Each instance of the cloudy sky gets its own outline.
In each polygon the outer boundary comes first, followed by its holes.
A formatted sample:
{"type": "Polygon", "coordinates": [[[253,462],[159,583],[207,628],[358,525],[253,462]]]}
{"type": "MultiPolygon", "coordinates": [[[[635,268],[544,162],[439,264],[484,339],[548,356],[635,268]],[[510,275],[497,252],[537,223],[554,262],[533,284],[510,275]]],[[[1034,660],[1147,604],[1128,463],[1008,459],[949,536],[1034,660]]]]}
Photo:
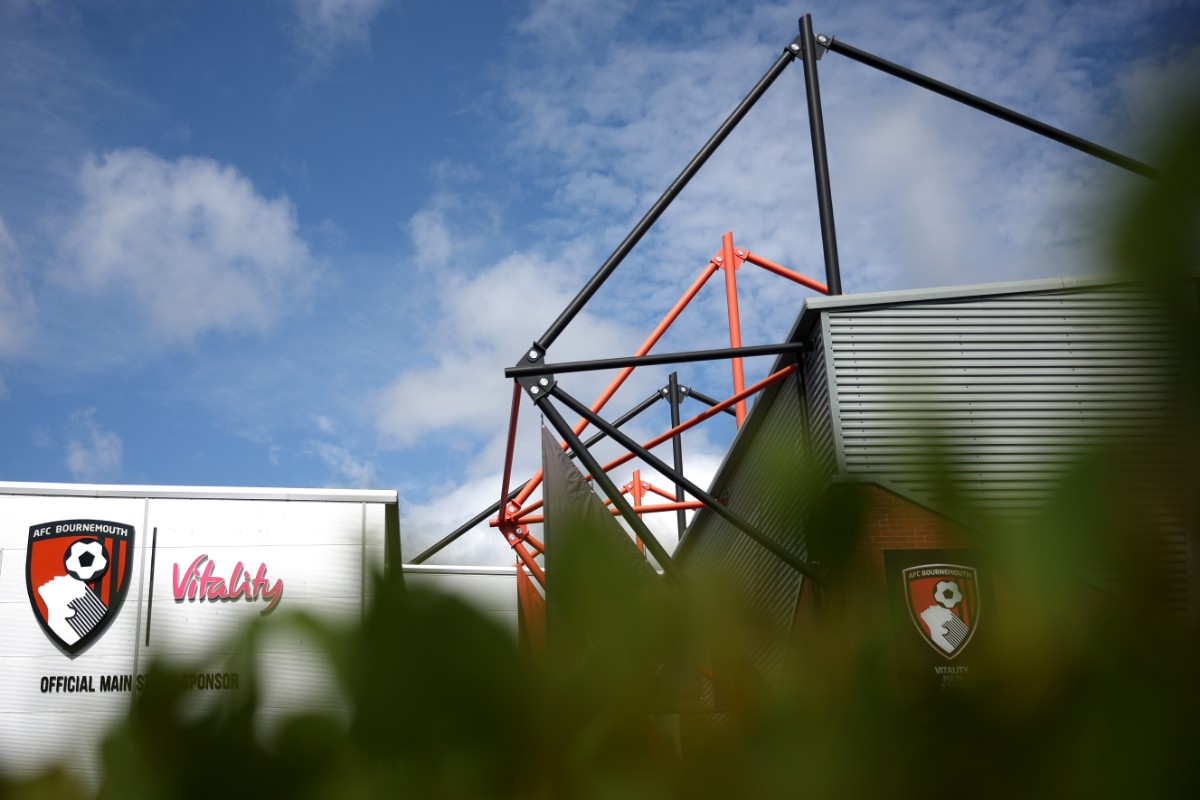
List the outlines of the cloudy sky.
{"type": "MultiPolygon", "coordinates": [[[[1134,156],[1148,157],[1154,131],[1200,72],[1198,0],[1100,0],[1081,2],[757,2],[590,0],[258,0],[251,2],[124,0],[0,0],[0,481],[398,488],[407,550],[410,556],[497,498],[510,391],[502,373],[545,328],[796,34],[798,15],[812,12],[815,29],[1134,156]]],[[[848,293],[1081,274],[1102,271],[1106,201],[1141,180],[831,54],[819,62],[845,288],[848,293]]],[[[820,279],[822,272],[801,68],[791,67],[550,352],[552,361],[630,353],[733,230],[737,244],[820,279]]],[[[794,318],[807,291],[746,267],[739,274],[744,342],[778,342],[794,318]]],[[[658,350],[726,346],[720,277],[699,296],[658,350]]],[[[685,457],[696,478],[711,474],[734,430],[722,419],[685,439],[685,457]]],[[[446,552],[446,561],[504,563],[503,543],[484,531],[446,552]]],[[[537,411],[524,406],[516,481],[538,467],[537,411]]],[[[731,393],[727,366],[681,369],[681,381],[716,397],[731,393]]],[[[667,369],[636,376],[608,407],[618,414],[666,382],[667,369]]],[[[567,389],[590,401],[607,375],[564,379],[567,389]]],[[[667,426],[665,405],[630,429],[647,436],[667,426]]]]}

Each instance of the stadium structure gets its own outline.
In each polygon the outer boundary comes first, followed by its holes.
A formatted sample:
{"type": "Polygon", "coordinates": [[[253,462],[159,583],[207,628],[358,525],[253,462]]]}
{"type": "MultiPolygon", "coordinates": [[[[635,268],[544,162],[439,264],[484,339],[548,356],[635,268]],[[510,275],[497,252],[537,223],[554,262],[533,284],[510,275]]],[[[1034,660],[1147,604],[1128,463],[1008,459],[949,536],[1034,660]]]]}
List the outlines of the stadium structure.
{"type": "MultiPolygon", "coordinates": [[[[839,626],[851,628],[883,610],[898,621],[893,649],[903,678],[943,689],[970,679],[993,621],[1005,616],[1005,575],[990,559],[980,531],[1048,530],[1041,516],[1047,499],[1084,453],[1115,440],[1125,461],[1119,500],[1149,546],[1158,606],[1194,623],[1197,615],[1195,468],[1170,435],[1181,403],[1178,311],[1195,327],[1196,283],[1163,287],[1113,279],[1060,279],[845,296],[842,287],[816,62],[828,53],[845,57],[1153,180],[1164,176],[1144,164],[814,31],[808,15],[776,61],[574,298],[509,369],[512,401],[500,499],[406,563],[400,551],[399,500],[396,491],[0,484],[4,516],[0,610],[13,637],[0,678],[0,774],[33,775],[65,754],[85,751],[134,704],[151,661],[188,665],[187,710],[202,711],[239,686],[239,673],[215,646],[280,607],[336,621],[361,620],[376,591],[375,572],[402,573],[406,588],[456,594],[513,627],[528,660],[602,675],[607,650],[624,646],[621,628],[707,594],[736,610],[735,651],[719,651],[682,636],[647,654],[642,677],[653,689],[647,713],[672,718],[678,750],[728,716],[750,684],[779,682],[801,638],[839,626]],[[724,233],[718,248],[631,356],[555,363],[550,351],[558,338],[786,68],[800,61],[804,74],[824,268],[823,280],[806,276],[724,233]],[[811,291],[782,342],[743,346],[737,274],[754,268],[811,291]],[[665,333],[720,272],[731,346],[721,349],[652,354],[665,333]],[[606,407],[637,368],[728,360],[733,390],[723,399],[681,382],[677,371],[644,400],[615,415],[606,407]],[[736,420],[736,434],[711,483],[700,487],[684,469],[683,434],[719,416],[736,420]],[[479,528],[495,529],[513,551],[516,568],[437,565],[429,560],[479,528]],[[512,480],[517,420],[528,402],[544,417],[541,470],[519,485],[512,480]],[[660,401],[670,408],[670,428],[644,442],[624,428],[660,401]],[[569,391],[573,374],[616,369],[617,375],[590,405],[569,391]],[[679,544],[670,551],[643,518],[654,513],[672,517],[679,544]],[[743,358],[772,358],[764,378],[747,384],[743,358]],[[631,480],[619,487],[611,474],[635,464],[631,480]],[[602,464],[596,444],[619,452],[602,464]],[[705,406],[685,419],[685,403],[705,406]]],[[[297,629],[270,643],[258,668],[274,681],[259,707],[268,722],[298,709],[336,711],[341,707],[314,641],[297,629]]],[[[1102,595],[1126,577],[1099,570],[1087,580],[1102,595]]]]}
{"type": "MultiPolygon", "coordinates": [[[[944,684],[966,669],[976,628],[993,614],[993,582],[965,508],[1018,527],[1032,518],[1075,459],[1104,440],[1133,441],[1146,461],[1145,486],[1136,487],[1171,609],[1192,617],[1197,579],[1191,527],[1184,512],[1154,492],[1173,468],[1170,442],[1153,441],[1147,423],[1172,412],[1177,362],[1159,296],[1141,284],[1097,279],[1060,279],[843,296],[817,66],[825,54],[842,56],[1147,178],[1162,178],[1155,168],[827,36],[815,34],[806,14],[793,41],[563,311],[504,374],[513,381],[511,420],[500,500],[411,560],[419,565],[485,523],[498,530],[515,553],[521,642],[533,656],[576,636],[569,583],[580,575],[578,546],[631,581],[614,586],[680,585],[715,574],[755,619],[744,658],[767,682],[780,673],[798,629],[832,605],[866,608],[878,598],[911,621],[922,671],[944,684]],[[555,341],[781,73],[798,60],[804,72],[825,277],[819,281],[736,244],[732,232],[633,355],[556,364],[549,353],[555,341]],[[736,271],[749,264],[812,290],[786,339],[776,345],[742,346],[736,271]],[[720,401],[680,382],[674,371],[662,389],[623,413],[605,418],[600,413],[636,367],[729,360],[734,392],[720,401]],[[718,271],[726,286],[730,348],[650,354],[665,331],[718,271]],[[739,432],[708,489],[691,482],[683,467],[681,434],[719,414],[735,415],[739,432]],[[546,424],[542,470],[517,487],[512,480],[513,446],[523,396],[541,412],[546,424]],[[621,427],[660,400],[670,404],[671,428],[647,442],[634,441],[621,427]],[[616,369],[618,377],[589,405],[565,388],[572,373],[616,369]],[[651,513],[675,514],[681,543],[669,553],[642,518],[651,513]],[[745,386],[742,358],[775,357],[766,379],[745,386]],[[625,453],[602,464],[591,448],[605,438],[625,453]],[[619,487],[608,473],[637,459],[631,482],[619,487]],[[708,406],[687,420],[680,409],[688,397],[708,406]],[[642,479],[641,466],[663,476],[667,488],[642,479]],[[846,516],[854,516],[857,535],[848,539],[846,516]],[[653,450],[669,442],[670,457],[653,450]]],[[[703,668],[709,684],[687,701],[719,711],[721,693],[709,665],[703,668]]],[[[1113,576],[1097,575],[1098,589],[1113,576]]]]}

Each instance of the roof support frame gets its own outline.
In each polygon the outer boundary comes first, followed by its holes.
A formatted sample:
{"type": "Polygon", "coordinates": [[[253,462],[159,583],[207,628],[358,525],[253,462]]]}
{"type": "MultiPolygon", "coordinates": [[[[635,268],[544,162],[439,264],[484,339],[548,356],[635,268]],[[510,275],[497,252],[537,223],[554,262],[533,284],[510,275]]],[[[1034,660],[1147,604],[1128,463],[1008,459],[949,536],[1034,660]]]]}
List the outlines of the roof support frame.
{"type": "Polygon", "coordinates": [[[535,378],[547,375],[641,366],[664,365],[803,352],[811,347],[805,342],[787,342],[776,344],[636,356],[529,365],[509,367],[505,371],[505,377],[514,379],[535,378]]]}
{"type": "MultiPolygon", "coordinates": [[[[1164,176],[1159,169],[859,49],[826,35],[814,35],[810,13],[799,19],[800,32],[741,101],[552,324],[512,368],[506,369],[506,376],[524,381],[531,377],[623,365],[627,371],[638,365],[678,363],[691,360],[734,359],[751,355],[754,348],[737,348],[737,352],[717,351],[646,356],[649,347],[717,267],[712,263],[633,358],[549,365],[542,362],[549,347],[589,301],[789,64],[798,59],[804,65],[805,81],[826,274],[826,286],[745,251],[737,251],[737,257],[829,295],[842,293],[816,62],[827,52],[834,52],[1132,172],[1157,180],[1164,176]]],[[[532,479],[413,559],[421,563],[498,510],[513,505],[519,508],[540,483],[540,471],[532,479]]],[[[597,411],[629,374],[624,371],[590,410],[597,411]]],[[[581,420],[573,431],[580,434],[587,421],[581,420]]],[[[581,450],[603,437],[592,436],[581,450]]],[[[711,405],[716,401],[693,394],[711,405]]],[[[774,353],[803,351],[776,349],[774,353]]]]}
{"type": "MultiPolygon", "coordinates": [[[[530,394],[535,404],[542,412],[549,423],[577,454],[580,461],[592,474],[592,479],[611,501],[613,505],[663,569],[665,575],[678,584],[682,584],[684,579],[675,562],[625,498],[620,490],[604,471],[589,450],[583,446],[578,436],[550,400],[557,388],[552,382],[547,391],[530,394]]],[[[610,428],[609,434],[624,437],[616,428],[610,428]]],[[[525,386],[527,393],[531,387],[525,386]]],[[[594,413],[587,409],[589,415],[594,413]]]]}
{"type": "MultiPolygon", "coordinates": [[[[666,477],[681,485],[694,497],[716,514],[741,531],[782,561],[800,573],[811,578],[819,584],[824,583],[816,568],[789,552],[769,537],[759,531],[722,503],[673,469],[635,441],[619,430],[612,428],[609,433],[615,441],[666,477]]],[[[553,382],[545,391],[600,429],[611,428],[608,423],[553,382]]],[[[594,473],[593,478],[598,480],[603,473],[594,473]]],[[[540,400],[545,402],[546,394],[542,394],[540,400]]],[[[538,403],[543,408],[549,403],[538,403]]]]}

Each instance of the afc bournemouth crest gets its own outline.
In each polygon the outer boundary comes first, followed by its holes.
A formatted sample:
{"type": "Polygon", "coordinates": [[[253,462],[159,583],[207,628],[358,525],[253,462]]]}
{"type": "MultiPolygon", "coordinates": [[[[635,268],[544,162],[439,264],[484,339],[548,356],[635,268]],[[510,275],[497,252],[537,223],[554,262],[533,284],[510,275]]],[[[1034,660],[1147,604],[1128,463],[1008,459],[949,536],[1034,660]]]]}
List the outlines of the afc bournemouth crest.
{"type": "Polygon", "coordinates": [[[129,588],[135,531],[132,526],[117,522],[80,519],[44,523],[30,527],[27,555],[26,584],[33,611],[45,634],[64,654],[73,657],[87,649],[104,633],[119,611],[129,588]]]}
{"type": "Polygon", "coordinates": [[[973,567],[948,564],[927,564],[904,569],[902,573],[903,586],[910,618],[925,641],[937,652],[949,660],[961,654],[971,640],[978,625],[979,605],[978,575],[973,567]]]}

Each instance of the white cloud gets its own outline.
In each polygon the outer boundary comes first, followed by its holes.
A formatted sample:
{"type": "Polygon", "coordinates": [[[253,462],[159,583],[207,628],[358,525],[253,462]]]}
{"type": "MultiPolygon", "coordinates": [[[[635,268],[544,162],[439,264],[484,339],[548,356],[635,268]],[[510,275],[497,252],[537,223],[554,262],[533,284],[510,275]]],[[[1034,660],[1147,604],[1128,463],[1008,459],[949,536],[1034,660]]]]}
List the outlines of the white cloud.
{"type": "Polygon", "coordinates": [[[122,440],[117,434],[100,426],[95,419],[96,409],[92,407],[72,412],[69,423],[70,436],[79,437],[68,440],[65,463],[73,478],[78,481],[91,482],[114,479],[120,474],[123,454],[122,440]]]}
{"type": "MultiPolygon", "coordinates": [[[[510,402],[511,383],[503,378],[503,370],[514,363],[537,334],[532,327],[552,321],[551,314],[566,305],[572,293],[564,287],[559,268],[537,254],[513,254],[474,276],[446,272],[426,336],[430,343],[430,365],[405,370],[382,390],[377,399],[377,422],[379,430],[392,445],[409,446],[434,431],[454,431],[461,435],[502,435],[510,402]]],[[[576,321],[555,352],[571,353],[573,358],[593,358],[632,350],[630,332],[618,323],[585,313],[576,321]]],[[[591,386],[585,378],[575,385],[591,386]]]]}
{"type": "Polygon", "coordinates": [[[516,27],[519,32],[530,35],[546,46],[555,48],[556,52],[563,53],[580,50],[599,39],[605,39],[634,5],[630,0],[608,0],[602,3],[584,2],[577,0],[539,0],[530,4],[530,12],[516,27]]]}
{"type": "Polygon", "coordinates": [[[208,159],[190,158],[169,161],[142,150],[120,150],[87,159],[79,178],[83,207],[63,243],[68,264],[57,275],[65,286],[132,304],[153,336],[167,342],[188,342],[209,331],[263,331],[309,297],[318,269],[307,245],[298,235],[295,208],[287,198],[262,198],[248,179],[233,168],[208,159]]]}
{"type": "MultiPolygon", "coordinates": [[[[1099,269],[1092,227],[1081,211],[1094,197],[1110,195],[1115,170],[1078,153],[832,54],[819,62],[844,284],[852,292],[1072,274],[1099,269]]],[[[587,47],[562,55],[555,43],[586,35],[587,17],[575,3],[535,2],[521,30],[526,59],[508,81],[517,152],[544,175],[555,201],[546,208],[573,236],[617,241],[692,155],[795,31],[795,5],[783,3],[724,10],[721,27],[698,24],[717,3],[657,4],[652,20],[611,15],[609,36],[586,38],[587,47]]],[[[1034,2],[972,10],[816,2],[811,7],[817,29],[1097,141],[1119,144],[1123,132],[1116,125],[1120,84],[1147,84],[1125,73],[1118,58],[1095,58],[1109,50],[1112,30],[1125,30],[1131,41],[1156,41],[1143,23],[1174,4],[1101,2],[1075,6],[1034,2]]],[[[823,275],[800,66],[791,67],[718,151],[632,256],[654,265],[627,295],[635,300],[648,282],[678,281],[689,258],[706,257],[727,228],[755,251],[816,277],[823,275]]],[[[795,300],[778,301],[771,287],[750,298],[782,326],[795,314],[795,300]]],[[[780,331],[745,316],[754,333],[773,339],[780,331]]],[[[609,283],[617,284],[638,268],[625,265],[609,283]]]]}
{"type": "Polygon", "coordinates": [[[416,251],[416,259],[418,263],[439,265],[445,263],[454,253],[454,245],[447,224],[444,210],[434,207],[426,207],[414,214],[406,226],[416,251]]]}
{"type": "Polygon", "coordinates": [[[332,472],[333,476],[331,484],[343,488],[378,488],[378,482],[375,464],[372,460],[355,456],[349,448],[329,442],[313,440],[306,443],[306,452],[321,459],[332,472]]]}
{"type": "Polygon", "coordinates": [[[402,226],[412,242],[415,252],[415,264],[419,270],[441,273],[450,268],[469,271],[472,258],[494,254],[501,230],[501,213],[498,203],[477,189],[484,177],[472,166],[443,161],[432,165],[428,171],[437,187],[420,209],[409,218],[402,226]]]}
{"type": "Polygon", "coordinates": [[[387,0],[292,0],[291,5],[297,20],[292,32],[295,45],[319,66],[330,60],[343,48],[366,48],[369,44],[369,30],[372,22],[386,4],[387,0]]]}
{"type": "MultiPolygon", "coordinates": [[[[413,502],[403,491],[401,499],[401,526],[403,559],[407,562],[444,537],[450,532],[498,500],[501,477],[497,471],[491,471],[467,480],[426,502],[413,502]]],[[[430,563],[505,566],[515,563],[516,557],[496,528],[489,527],[485,521],[430,559],[430,563]]]]}
{"type": "MultiPolygon", "coordinates": [[[[35,307],[32,295],[22,270],[17,246],[10,235],[4,221],[0,217],[0,358],[9,358],[20,354],[26,347],[31,337],[35,316],[35,307]]],[[[0,383],[0,397],[4,386],[0,383]]]]}

